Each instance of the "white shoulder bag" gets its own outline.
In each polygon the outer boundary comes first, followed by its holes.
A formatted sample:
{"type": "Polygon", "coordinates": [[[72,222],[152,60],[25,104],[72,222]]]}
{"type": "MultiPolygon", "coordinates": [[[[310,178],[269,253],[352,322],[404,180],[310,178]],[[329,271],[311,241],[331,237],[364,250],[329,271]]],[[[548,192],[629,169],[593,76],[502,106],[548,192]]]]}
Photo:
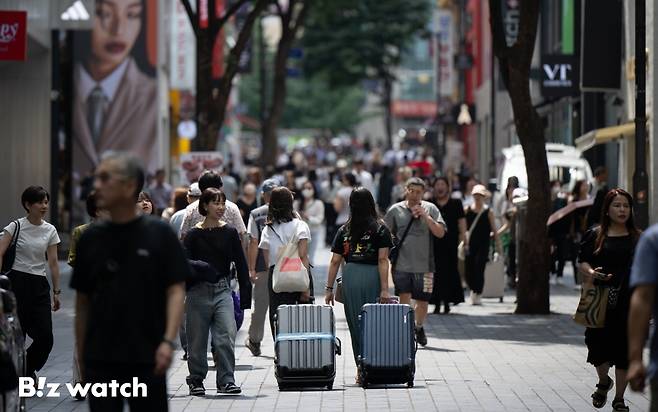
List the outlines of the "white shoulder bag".
{"type": "Polygon", "coordinates": [[[279,251],[272,275],[272,288],[275,293],[288,292],[303,292],[308,291],[310,284],[309,274],[307,268],[303,265],[302,260],[299,255],[297,228],[295,228],[295,233],[289,242],[285,242],[274,229],[271,225],[269,229],[273,231],[283,244],[279,251]]]}

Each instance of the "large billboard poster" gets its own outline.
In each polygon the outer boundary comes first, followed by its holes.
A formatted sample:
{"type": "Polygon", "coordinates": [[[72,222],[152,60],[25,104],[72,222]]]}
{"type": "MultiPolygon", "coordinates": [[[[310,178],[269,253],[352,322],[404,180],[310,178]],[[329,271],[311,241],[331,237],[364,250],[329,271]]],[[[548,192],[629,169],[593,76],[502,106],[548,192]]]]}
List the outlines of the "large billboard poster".
{"type": "Polygon", "coordinates": [[[153,173],[160,165],[157,127],[158,91],[156,75],[157,29],[157,0],[97,0],[93,16],[93,29],[89,31],[76,31],[74,35],[74,58],[73,147],[73,173],[79,179],[88,176],[97,165],[102,154],[109,150],[132,151],[142,159],[148,172],[153,173]]]}

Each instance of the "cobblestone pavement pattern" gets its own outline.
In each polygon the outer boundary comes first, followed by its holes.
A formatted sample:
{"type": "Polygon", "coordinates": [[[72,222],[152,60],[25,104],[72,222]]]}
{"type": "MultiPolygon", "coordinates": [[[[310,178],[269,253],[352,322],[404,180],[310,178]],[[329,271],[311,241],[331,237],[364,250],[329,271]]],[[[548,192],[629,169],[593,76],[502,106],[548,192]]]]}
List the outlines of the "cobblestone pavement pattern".
{"type": "MultiPolygon", "coordinates": [[[[189,397],[185,379],[188,372],[186,363],[180,360],[182,352],[178,352],[168,376],[171,411],[323,411],[457,411],[592,411],[590,395],[596,382],[595,370],[586,361],[583,328],[573,322],[570,317],[577,304],[579,294],[573,287],[573,277],[565,276],[565,286],[551,286],[551,316],[513,316],[514,296],[508,295],[503,303],[487,299],[479,308],[460,303],[449,315],[430,315],[426,327],[429,345],[418,350],[415,387],[393,386],[364,390],[354,384],[356,371],[342,305],[336,305],[337,333],[343,343],[343,355],[337,357],[337,374],[333,391],[315,390],[279,392],[274,375],[272,342],[268,327],[262,347],[263,355],[255,359],[243,345],[248,327],[249,312],[238,335],[236,353],[236,383],[242,386],[244,396],[228,398],[215,395],[215,371],[211,370],[205,382],[208,395],[204,398],[189,397]]],[[[73,292],[65,288],[63,295],[63,309],[54,315],[55,345],[48,362],[38,375],[46,377],[48,382],[64,383],[70,381],[73,344],[73,292]]],[[[61,398],[37,398],[28,400],[28,411],[87,411],[87,405],[63,393],[61,398]]],[[[648,411],[648,395],[629,392],[626,399],[631,411],[648,411]]],[[[315,272],[318,298],[322,299],[327,267],[320,267],[315,272]]],[[[318,252],[317,262],[329,262],[329,251],[318,252]]],[[[67,285],[71,273],[64,269],[62,285],[67,285]]],[[[603,410],[610,410],[611,393],[608,403],[603,410]]]]}

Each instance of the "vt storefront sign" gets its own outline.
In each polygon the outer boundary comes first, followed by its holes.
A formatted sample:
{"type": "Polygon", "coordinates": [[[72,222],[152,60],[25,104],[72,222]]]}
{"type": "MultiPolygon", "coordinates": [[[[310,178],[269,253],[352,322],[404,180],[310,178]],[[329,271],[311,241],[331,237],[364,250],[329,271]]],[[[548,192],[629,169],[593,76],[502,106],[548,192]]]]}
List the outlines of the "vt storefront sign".
{"type": "Polygon", "coordinates": [[[542,58],[541,71],[541,89],[543,97],[557,97],[570,96],[578,93],[578,79],[579,71],[577,65],[577,61],[573,55],[544,55],[542,58]]]}
{"type": "Polygon", "coordinates": [[[25,61],[27,57],[27,12],[23,11],[0,11],[0,60],[4,60],[25,61]]]}

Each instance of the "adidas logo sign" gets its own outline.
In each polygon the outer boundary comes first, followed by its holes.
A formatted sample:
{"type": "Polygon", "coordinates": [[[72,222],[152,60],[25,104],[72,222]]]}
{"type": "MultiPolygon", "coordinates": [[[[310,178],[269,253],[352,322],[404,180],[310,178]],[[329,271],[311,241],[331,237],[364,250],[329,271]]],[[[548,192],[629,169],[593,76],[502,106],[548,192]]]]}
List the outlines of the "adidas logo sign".
{"type": "Polygon", "coordinates": [[[61,14],[61,19],[65,21],[72,21],[90,20],[90,15],[81,0],[76,0],[66,11],[61,14]]]}

